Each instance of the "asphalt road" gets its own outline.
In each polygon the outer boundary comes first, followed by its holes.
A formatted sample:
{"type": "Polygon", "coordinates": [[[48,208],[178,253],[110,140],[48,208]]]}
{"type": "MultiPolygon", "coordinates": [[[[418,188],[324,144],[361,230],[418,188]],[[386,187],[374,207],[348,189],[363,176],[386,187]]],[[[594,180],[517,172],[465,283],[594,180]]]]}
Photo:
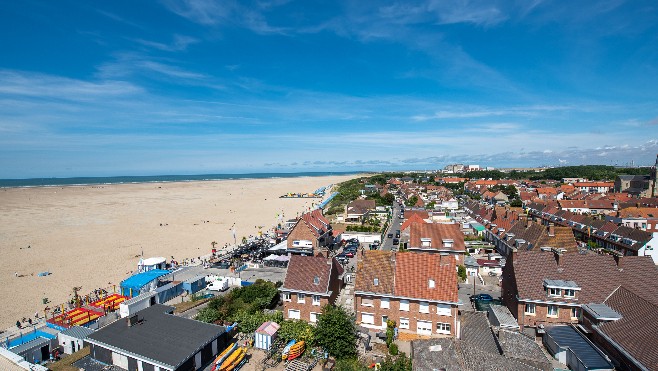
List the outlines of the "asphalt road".
{"type": "MultiPolygon", "coordinates": [[[[464,304],[458,308],[461,310],[474,310],[470,301],[470,297],[474,294],[473,284],[465,284],[459,283],[458,296],[459,300],[464,304]]],[[[485,293],[491,295],[495,299],[499,299],[501,294],[501,290],[499,286],[487,285],[475,285],[475,294],[480,294],[485,293]]]]}
{"type": "Polygon", "coordinates": [[[396,231],[401,229],[402,220],[400,220],[399,216],[401,208],[397,202],[393,202],[392,218],[388,230],[385,234],[384,239],[382,242],[381,249],[387,251],[391,251],[391,250],[395,251],[398,249],[398,245],[393,245],[392,238],[388,238],[388,234],[393,234],[394,238],[396,231]]]}

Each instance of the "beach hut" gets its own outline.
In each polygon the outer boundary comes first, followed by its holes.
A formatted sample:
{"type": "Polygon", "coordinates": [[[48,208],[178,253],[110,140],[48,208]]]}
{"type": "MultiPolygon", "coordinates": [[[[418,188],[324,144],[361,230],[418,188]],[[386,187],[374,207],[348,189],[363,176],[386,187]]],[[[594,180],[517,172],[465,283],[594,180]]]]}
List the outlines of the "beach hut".
{"type": "Polygon", "coordinates": [[[59,345],[62,347],[65,354],[71,354],[83,348],[85,339],[95,331],[85,327],[78,326],[74,326],[62,332],[57,335],[59,345]]]}
{"type": "Polygon", "coordinates": [[[187,291],[189,294],[193,294],[199,291],[200,291],[206,287],[206,283],[205,280],[206,276],[201,275],[185,280],[183,283],[183,290],[187,291]]]}
{"type": "Polygon", "coordinates": [[[153,257],[145,259],[140,259],[138,266],[138,272],[144,272],[152,270],[161,270],[166,269],[166,259],[163,257],[153,257]]]}
{"type": "Polygon", "coordinates": [[[275,322],[269,321],[263,323],[255,332],[254,347],[257,348],[269,351],[270,348],[273,341],[277,336],[277,332],[280,327],[280,325],[275,322]]]}
{"type": "Polygon", "coordinates": [[[183,282],[179,281],[174,281],[160,287],[158,287],[155,291],[156,304],[163,304],[179,296],[183,293],[183,282]]]}
{"type": "Polygon", "coordinates": [[[145,272],[139,273],[132,276],[121,282],[120,286],[121,288],[121,293],[123,296],[132,297],[137,296],[143,292],[153,291],[157,286],[157,282],[158,278],[171,272],[167,270],[151,270],[145,272]]]}

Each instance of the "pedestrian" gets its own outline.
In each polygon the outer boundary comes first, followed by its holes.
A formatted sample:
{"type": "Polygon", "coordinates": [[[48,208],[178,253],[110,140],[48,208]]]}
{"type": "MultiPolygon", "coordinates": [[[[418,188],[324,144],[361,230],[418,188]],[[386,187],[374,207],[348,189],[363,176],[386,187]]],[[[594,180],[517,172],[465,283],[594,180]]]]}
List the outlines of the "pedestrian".
{"type": "Polygon", "coordinates": [[[28,318],[28,324],[31,325],[32,325],[32,319],[30,318],[28,318]]]}
{"type": "Polygon", "coordinates": [[[15,272],[15,277],[18,277],[18,272],[15,272]]]}
{"type": "Polygon", "coordinates": [[[34,315],[34,316],[37,320],[39,318],[38,313],[38,311],[36,311],[34,315]]]}
{"type": "Polygon", "coordinates": [[[21,329],[21,322],[18,320],[17,319],[16,325],[18,329],[21,329]]]}

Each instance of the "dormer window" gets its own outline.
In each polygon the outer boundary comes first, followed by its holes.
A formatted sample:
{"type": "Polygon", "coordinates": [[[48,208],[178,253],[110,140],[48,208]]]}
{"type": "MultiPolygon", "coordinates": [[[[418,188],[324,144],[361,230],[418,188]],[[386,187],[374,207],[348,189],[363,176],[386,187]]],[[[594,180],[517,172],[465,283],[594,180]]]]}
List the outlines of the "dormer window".
{"type": "Polygon", "coordinates": [[[443,244],[443,247],[448,248],[452,248],[453,244],[454,244],[454,240],[452,239],[444,239],[442,240],[443,244]]]}
{"type": "Polygon", "coordinates": [[[431,242],[431,238],[421,238],[421,246],[424,247],[430,247],[432,246],[431,242]]]}
{"type": "Polygon", "coordinates": [[[564,289],[564,297],[575,297],[575,290],[571,289],[564,289]]]}
{"type": "Polygon", "coordinates": [[[429,289],[430,288],[435,288],[435,281],[433,279],[429,279],[428,282],[429,289]]]}
{"type": "Polygon", "coordinates": [[[551,296],[561,296],[561,290],[558,288],[549,288],[548,291],[548,295],[551,296]]]}

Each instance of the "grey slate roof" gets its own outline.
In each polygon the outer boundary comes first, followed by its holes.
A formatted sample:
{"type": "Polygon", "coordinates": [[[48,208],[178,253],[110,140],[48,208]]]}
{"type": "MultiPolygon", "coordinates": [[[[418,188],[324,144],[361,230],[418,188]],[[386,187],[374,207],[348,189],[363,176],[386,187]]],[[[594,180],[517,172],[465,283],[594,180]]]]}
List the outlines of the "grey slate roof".
{"type": "Polygon", "coordinates": [[[599,351],[571,326],[558,325],[560,326],[550,326],[546,327],[546,335],[551,337],[559,347],[564,349],[569,348],[588,369],[613,369],[613,366],[599,352],[599,351]]]}
{"type": "Polygon", "coordinates": [[[462,324],[461,322],[462,329],[461,338],[462,342],[467,343],[481,350],[492,354],[501,355],[491,330],[490,325],[486,312],[477,312],[463,312],[461,318],[462,324]]]}
{"type": "Polygon", "coordinates": [[[31,349],[38,348],[49,343],[50,341],[51,340],[46,338],[40,337],[35,338],[35,339],[28,342],[12,348],[10,349],[12,353],[20,354],[20,353],[31,349]]]}
{"type": "Polygon", "coordinates": [[[168,314],[173,311],[173,307],[161,305],[155,305],[138,312],[139,323],[129,327],[125,319],[117,321],[95,332],[87,337],[87,342],[109,349],[118,349],[145,360],[174,369],[191,357],[203,347],[226,332],[224,327],[204,323],[168,314]]]}
{"type": "Polygon", "coordinates": [[[68,336],[78,339],[85,339],[95,331],[88,328],[80,326],[74,326],[66,330],[60,333],[63,335],[68,336]]]}
{"type": "Polygon", "coordinates": [[[493,316],[495,316],[499,324],[499,327],[504,328],[513,328],[518,329],[519,327],[517,321],[513,316],[507,307],[500,305],[491,304],[488,309],[488,313],[493,316]]]}
{"type": "Polygon", "coordinates": [[[605,304],[593,303],[582,305],[582,309],[586,311],[591,314],[594,318],[598,320],[605,319],[621,319],[622,317],[620,314],[605,304]]]}
{"type": "Polygon", "coordinates": [[[451,338],[437,338],[426,340],[418,340],[412,341],[413,371],[420,371],[437,370],[442,368],[448,371],[459,371],[464,370],[463,360],[461,355],[457,352],[455,340],[451,338]]]}
{"type": "Polygon", "coordinates": [[[543,370],[552,369],[550,360],[549,361],[539,345],[531,338],[519,332],[500,330],[498,334],[498,342],[504,355],[509,358],[513,358],[519,361],[543,370]]]}

